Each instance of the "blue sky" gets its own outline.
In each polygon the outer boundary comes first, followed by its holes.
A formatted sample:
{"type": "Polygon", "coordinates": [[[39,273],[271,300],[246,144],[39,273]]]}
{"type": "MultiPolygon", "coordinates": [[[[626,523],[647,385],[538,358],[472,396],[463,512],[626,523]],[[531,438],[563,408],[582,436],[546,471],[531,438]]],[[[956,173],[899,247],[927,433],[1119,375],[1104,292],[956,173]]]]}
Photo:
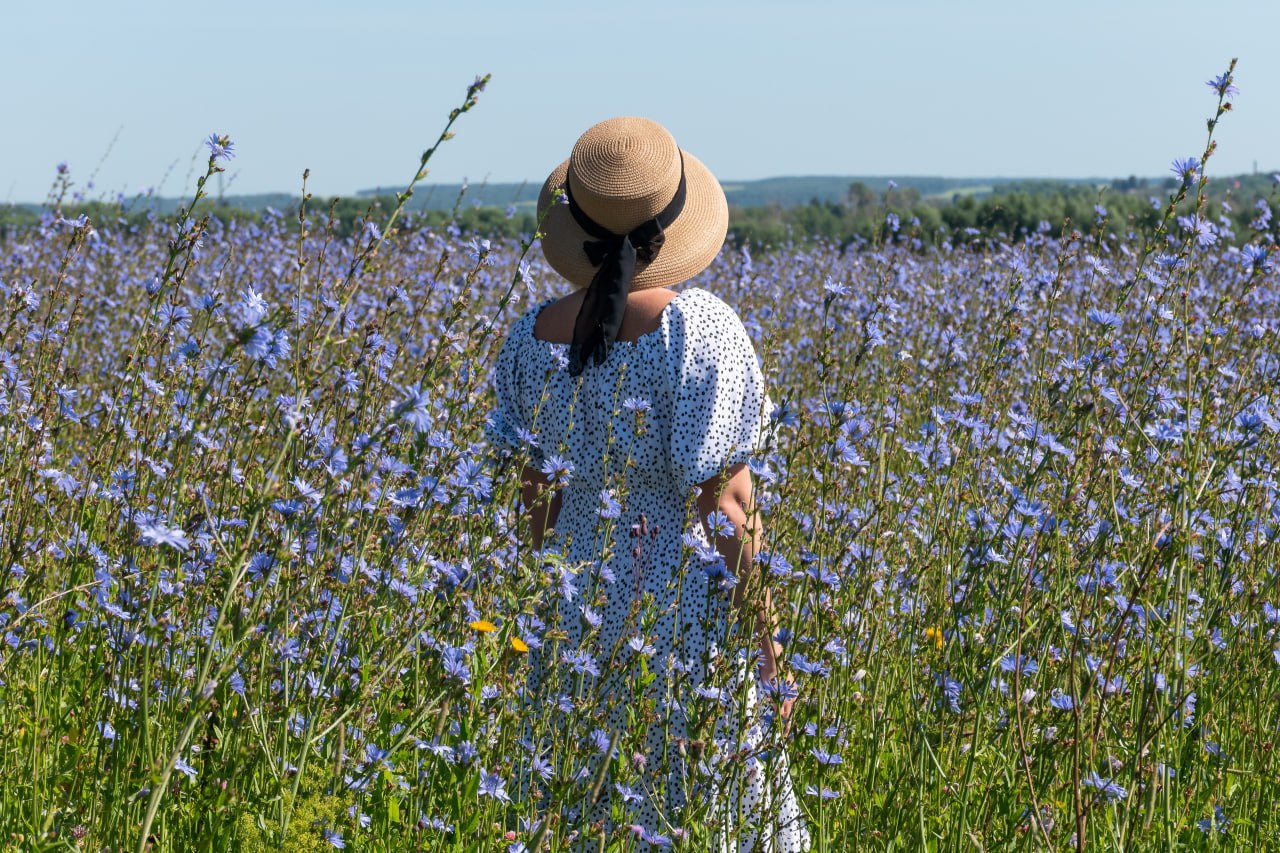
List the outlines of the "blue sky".
{"type": "Polygon", "coordinates": [[[1212,98],[1204,82],[1239,56],[1237,109],[1223,123],[1211,174],[1280,169],[1280,2],[1197,2],[899,0],[873,3],[826,0],[633,0],[624,3],[575,0],[442,2],[221,0],[215,3],[103,2],[6,2],[0,39],[0,112],[6,132],[0,148],[0,202],[43,199],[59,161],[67,160],[81,186],[95,173],[93,196],[157,187],[164,196],[188,193],[201,141],[214,130],[232,135],[238,153],[226,176],[228,193],[297,192],[303,168],[311,168],[311,191],[324,195],[404,182],[475,74],[492,72],[491,85],[432,163],[432,180],[541,181],[588,125],[612,115],[637,114],[657,119],[724,181],[799,174],[1100,177],[1165,174],[1172,158],[1200,153],[1212,98]]]}

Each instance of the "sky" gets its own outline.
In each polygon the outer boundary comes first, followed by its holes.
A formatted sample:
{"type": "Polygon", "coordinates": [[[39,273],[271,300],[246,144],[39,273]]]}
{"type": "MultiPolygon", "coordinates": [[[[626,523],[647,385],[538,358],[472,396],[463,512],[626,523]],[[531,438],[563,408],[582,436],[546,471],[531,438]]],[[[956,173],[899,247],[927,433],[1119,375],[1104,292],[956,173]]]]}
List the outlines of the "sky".
{"type": "Polygon", "coordinates": [[[952,177],[1163,177],[1174,158],[1200,154],[1215,98],[1205,83],[1238,56],[1236,107],[1219,127],[1210,175],[1280,170],[1280,3],[1273,1],[980,0],[683,0],[472,0],[465,2],[386,0],[221,0],[215,3],[0,0],[0,117],[0,203],[41,201],[63,160],[86,196],[111,198],[151,190],[166,196],[189,195],[207,154],[201,142],[215,131],[232,137],[236,155],[223,178],[225,193],[300,192],[302,171],[310,168],[309,190],[320,197],[406,183],[476,74],[492,73],[490,85],[431,161],[429,181],[541,182],[591,124],[615,115],[643,115],[661,122],[724,182],[788,175],[938,175],[952,177]]]}

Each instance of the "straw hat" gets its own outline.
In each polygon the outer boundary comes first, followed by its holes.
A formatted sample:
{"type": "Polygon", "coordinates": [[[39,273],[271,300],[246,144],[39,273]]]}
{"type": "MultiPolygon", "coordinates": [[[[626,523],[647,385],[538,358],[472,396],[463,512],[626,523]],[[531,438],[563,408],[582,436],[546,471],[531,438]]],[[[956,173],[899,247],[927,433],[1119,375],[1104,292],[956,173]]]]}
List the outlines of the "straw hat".
{"type": "Polygon", "coordinates": [[[664,212],[675,215],[661,230],[663,239],[650,260],[638,259],[630,290],[677,285],[702,271],[718,254],[727,233],[728,213],[726,198],[716,178],[696,157],[680,149],[669,132],[655,121],[636,117],[618,117],[592,126],[577,141],[569,159],[560,164],[545,181],[538,202],[539,215],[546,213],[542,226],[542,249],[549,264],[577,288],[588,287],[598,270],[584,246],[600,236],[587,233],[567,204],[556,202],[557,191],[566,186],[581,214],[611,233],[622,236],[664,212]],[[684,205],[673,204],[683,175],[685,186],[684,205]]]}

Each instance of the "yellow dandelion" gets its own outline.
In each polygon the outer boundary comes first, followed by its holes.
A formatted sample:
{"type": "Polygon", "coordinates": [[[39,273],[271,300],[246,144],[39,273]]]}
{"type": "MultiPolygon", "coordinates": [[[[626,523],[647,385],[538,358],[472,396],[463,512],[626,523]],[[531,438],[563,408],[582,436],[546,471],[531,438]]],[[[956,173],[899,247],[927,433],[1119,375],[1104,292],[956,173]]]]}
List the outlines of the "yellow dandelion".
{"type": "Polygon", "coordinates": [[[481,619],[476,621],[470,622],[469,625],[472,629],[485,633],[491,633],[497,630],[497,626],[490,621],[481,619]]]}
{"type": "Polygon", "coordinates": [[[514,636],[510,638],[511,645],[514,650],[519,653],[527,653],[529,650],[529,646],[522,640],[518,637],[514,636]]]}
{"type": "Polygon", "coordinates": [[[932,640],[938,649],[942,649],[944,642],[942,630],[934,626],[930,626],[925,629],[925,635],[926,641],[932,640]]]}

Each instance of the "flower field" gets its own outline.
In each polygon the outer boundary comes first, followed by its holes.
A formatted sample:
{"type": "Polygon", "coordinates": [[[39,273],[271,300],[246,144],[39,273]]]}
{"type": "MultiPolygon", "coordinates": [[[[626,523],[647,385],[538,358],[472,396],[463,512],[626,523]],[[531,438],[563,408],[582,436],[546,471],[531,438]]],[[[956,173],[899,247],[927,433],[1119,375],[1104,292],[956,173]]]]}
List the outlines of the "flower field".
{"type": "MultiPolygon", "coordinates": [[[[490,369],[505,330],[532,305],[568,290],[543,262],[534,240],[504,246],[402,215],[374,217],[343,238],[321,208],[269,214],[260,224],[211,218],[197,214],[133,223],[46,215],[41,225],[0,243],[0,850],[705,850],[726,824],[706,792],[753,762],[714,723],[733,703],[728,666],[715,667],[690,714],[690,804],[677,825],[640,825],[630,816],[644,794],[643,746],[652,705],[639,700],[622,727],[594,685],[650,675],[643,628],[625,656],[593,646],[591,599],[576,646],[550,615],[590,569],[532,549],[519,505],[521,457],[486,442],[490,369]]],[[[769,584],[796,701],[789,721],[763,716],[768,756],[785,753],[815,849],[1265,849],[1280,844],[1280,770],[1280,286],[1269,203],[1259,203],[1252,233],[1231,233],[1203,197],[1213,141],[1198,158],[1177,160],[1160,228],[1136,234],[1104,217],[1064,229],[941,240],[893,217],[875,242],[845,248],[810,242],[756,254],[728,249],[693,283],[735,307],[754,341],[775,405],[767,449],[751,461],[765,535],[755,584],[769,584]]],[[[213,137],[208,176],[233,153],[226,137],[213,137]]],[[[687,572],[715,578],[715,562],[690,552],[687,572]]],[[[1235,89],[1223,75],[1209,137],[1235,89]]],[[[624,420],[643,430],[643,406],[617,403],[624,420]]],[[[625,475],[609,501],[627,501],[625,475]]]]}

